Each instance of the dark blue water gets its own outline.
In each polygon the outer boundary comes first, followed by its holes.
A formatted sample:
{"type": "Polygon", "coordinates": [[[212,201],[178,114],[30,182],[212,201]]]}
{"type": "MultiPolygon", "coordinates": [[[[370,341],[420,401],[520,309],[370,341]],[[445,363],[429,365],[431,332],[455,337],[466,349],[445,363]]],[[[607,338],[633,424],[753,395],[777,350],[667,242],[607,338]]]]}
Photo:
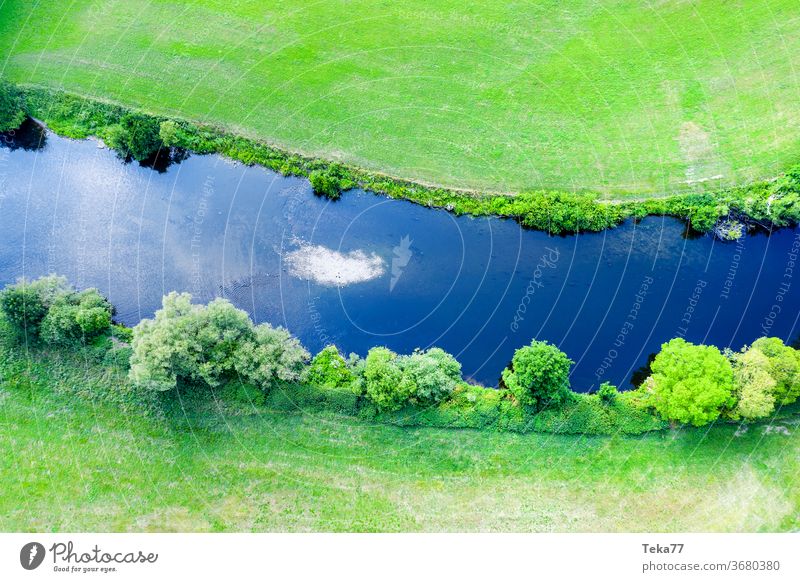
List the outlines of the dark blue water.
{"type": "Polygon", "coordinates": [[[461,217],[361,192],[349,192],[337,203],[314,197],[306,181],[235,164],[214,156],[193,156],[161,173],[122,161],[93,141],[70,141],[48,134],[44,148],[13,142],[0,149],[0,284],[53,272],[66,275],[78,287],[97,286],[118,306],[118,319],[129,325],[154,314],[164,293],[174,290],[191,292],[199,303],[223,295],[261,321],[287,326],[313,352],[332,342],[345,351],[363,354],[372,346],[385,345],[401,353],[435,344],[458,356],[467,377],[492,386],[516,349],[535,338],[553,341],[576,362],[572,375],[573,389],[590,390],[606,379],[627,388],[632,375],[663,342],[675,336],[736,349],[764,334],[795,339],[800,311],[800,271],[795,263],[800,242],[800,229],[750,236],[740,244],[682,237],[683,224],[671,219],[651,218],[603,233],[560,238],[521,229],[515,222],[497,219],[461,217]],[[309,278],[309,268],[318,280],[328,270],[340,286],[309,278]]]}

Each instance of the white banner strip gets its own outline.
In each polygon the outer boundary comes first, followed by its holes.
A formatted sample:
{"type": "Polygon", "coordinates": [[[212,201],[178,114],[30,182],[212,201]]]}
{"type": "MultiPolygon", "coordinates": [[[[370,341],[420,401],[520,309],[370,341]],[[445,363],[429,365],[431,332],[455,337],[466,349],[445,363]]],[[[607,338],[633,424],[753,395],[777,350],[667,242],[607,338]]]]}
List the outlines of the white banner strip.
{"type": "Polygon", "coordinates": [[[0,580],[160,580],[218,579],[225,580],[345,580],[349,582],[385,580],[576,580],[583,576],[588,581],[663,580],[800,580],[800,537],[796,534],[397,534],[374,535],[353,534],[0,534],[0,580]]]}

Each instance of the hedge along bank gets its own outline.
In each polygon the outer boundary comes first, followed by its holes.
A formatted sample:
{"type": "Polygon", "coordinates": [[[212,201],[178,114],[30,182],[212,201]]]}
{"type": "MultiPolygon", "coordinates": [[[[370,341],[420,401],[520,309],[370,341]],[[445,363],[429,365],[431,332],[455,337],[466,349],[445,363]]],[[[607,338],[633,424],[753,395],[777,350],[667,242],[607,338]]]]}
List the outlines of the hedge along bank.
{"type": "Polygon", "coordinates": [[[638,219],[648,215],[672,216],[686,221],[695,232],[711,232],[723,239],[737,239],[748,229],[781,227],[796,224],[800,218],[800,166],[793,167],[777,179],[709,192],[677,194],[665,197],[619,202],[600,200],[598,194],[539,190],[510,195],[476,193],[424,185],[347,165],[285,151],[260,141],[234,134],[222,128],[173,117],[154,116],[116,104],[36,86],[13,86],[6,84],[17,93],[19,106],[31,117],[41,120],[57,134],[73,138],[99,137],[123,156],[140,160],[153,156],[161,147],[204,154],[217,153],[249,165],[257,164],[285,175],[306,176],[317,194],[336,199],[343,191],[358,188],[459,214],[482,216],[491,215],[515,219],[525,227],[557,234],[598,231],[614,227],[631,218],[638,219]]]}
{"type": "Polygon", "coordinates": [[[678,337],[664,345],[652,364],[652,374],[639,389],[622,393],[606,382],[597,394],[574,393],[569,386],[570,359],[554,345],[535,340],[517,350],[497,389],[467,384],[461,377],[461,366],[453,356],[436,348],[401,356],[383,347],[372,348],[364,359],[352,354],[347,360],[331,345],[313,357],[287,330],[266,324],[255,325],[246,313],[222,298],[205,305],[192,304],[190,295],[173,293],[164,297],[163,308],[131,330],[111,324],[112,306],[94,290],[76,291],[62,278],[52,276],[8,286],[0,294],[0,378],[18,384],[31,368],[30,355],[47,365],[49,359],[67,358],[81,371],[89,364],[97,381],[79,381],[73,392],[106,398],[125,407],[134,400],[144,406],[158,394],[181,393],[181,402],[213,395],[214,407],[225,401],[240,409],[239,414],[252,413],[255,403],[279,410],[333,412],[394,425],[576,434],[638,434],[680,424],[704,425],[716,421],[753,422],[791,413],[800,394],[800,353],[777,338],[762,338],[739,352],[691,344],[678,337]],[[128,379],[117,382],[112,370],[120,370],[128,379]]]}

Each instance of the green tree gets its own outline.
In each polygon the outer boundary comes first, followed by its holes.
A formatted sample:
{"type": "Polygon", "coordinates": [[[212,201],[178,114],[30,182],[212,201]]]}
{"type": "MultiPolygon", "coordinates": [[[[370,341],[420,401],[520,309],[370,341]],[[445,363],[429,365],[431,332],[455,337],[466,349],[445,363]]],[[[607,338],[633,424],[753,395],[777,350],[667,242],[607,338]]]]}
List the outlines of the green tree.
{"type": "Polygon", "coordinates": [[[59,295],[53,300],[41,325],[40,335],[42,340],[48,343],[63,344],[82,341],[87,342],[110,330],[112,319],[113,308],[106,298],[101,295],[96,289],[88,289],[81,292],[67,292],[59,295]]]}
{"type": "Polygon", "coordinates": [[[767,417],[774,411],[776,382],[769,372],[769,359],[759,349],[751,349],[733,356],[734,390],[737,402],[736,406],[731,413],[731,418],[749,420],[767,417]]]}
{"type": "Polygon", "coordinates": [[[15,334],[19,337],[36,336],[41,323],[47,313],[47,307],[43,302],[40,296],[23,281],[15,285],[5,288],[0,295],[0,308],[15,334]]]}
{"type": "Polygon", "coordinates": [[[785,345],[779,338],[772,338],[762,337],[752,343],[751,350],[759,350],[767,357],[768,363],[767,370],[776,383],[774,391],[776,402],[781,405],[787,405],[795,402],[800,395],[800,359],[797,350],[785,345]]]}
{"type": "Polygon", "coordinates": [[[367,398],[375,404],[380,411],[389,411],[398,409],[410,399],[414,393],[415,386],[408,376],[404,375],[398,363],[398,358],[395,353],[384,347],[375,347],[368,352],[364,370],[364,381],[367,398]]]}
{"type": "Polygon", "coordinates": [[[255,327],[255,332],[253,336],[241,342],[234,356],[235,369],[247,381],[260,387],[266,393],[280,384],[299,381],[310,356],[298,340],[282,327],[275,328],[265,323],[255,327]]]}
{"type": "Polygon", "coordinates": [[[419,351],[399,359],[399,363],[404,375],[415,386],[414,398],[421,403],[428,404],[435,404],[447,398],[461,381],[461,365],[452,355],[439,348],[432,348],[426,351],[419,351]]]}
{"type": "Polygon", "coordinates": [[[662,345],[662,349],[652,363],[652,401],[656,410],[663,419],[700,426],[716,420],[722,412],[734,404],[733,391],[733,372],[730,361],[722,355],[716,347],[690,344],[680,337],[662,345]]]}
{"type": "Polygon", "coordinates": [[[243,342],[253,340],[255,335],[252,323],[245,312],[237,309],[224,299],[216,299],[207,306],[193,305],[189,294],[178,294],[173,292],[163,298],[162,308],[156,312],[154,319],[144,319],[133,330],[130,378],[136,385],[155,390],[168,390],[176,387],[178,380],[201,381],[211,386],[216,386],[228,375],[233,372],[236,353],[243,342]]]}
{"type": "Polygon", "coordinates": [[[332,199],[338,199],[341,195],[340,183],[337,177],[328,172],[316,171],[309,174],[309,180],[315,194],[332,199]]]}
{"type": "Polygon", "coordinates": [[[38,336],[40,327],[50,308],[58,298],[73,292],[65,278],[52,275],[29,281],[23,278],[15,284],[7,286],[0,294],[0,309],[16,334],[20,337],[28,337],[32,339],[38,336]]]}
{"type": "Polygon", "coordinates": [[[342,356],[336,346],[329,345],[319,352],[312,360],[306,374],[306,381],[313,385],[331,388],[340,388],[348,386],[353,382],[355,378],[347,362],[342,356]]]}
{"type": "Polygon", "coordinates": [[[142,320],[133,331],[130,377],[134,384],[154,390],[171,390],[180,381],[199,382],[215,387],[236,374],[267,391],[279,382],[298,381],[309,354],[287,330],[265,324],[254,326],[247,313],[236,308],[228,300],[216,299],[205,306],[191,304],[191,295],[171,293],[163,298],[162,308],[156,312],[155,318],[142,320]]]}
{"type": "Polygon", "coordinates": [[[0,132],[10,131],[18,128],[26,118],[24,98],[18,89],[10,83],[4,80],[0,79],[0,132]]]}
{"type": "Polygon", "coordinates": [[[557,406],[569,397],[569,371],[572,361],[555,346],[545,341],[535,340],[529,345],[516,350],[510,367],[503,371],[502,376],[503,383],[521,404],[541,409],[551,406],[557,406]]]}
{"type": "Polygon", "coordinates": [[[156,153],[163,145],[160,134],[161,125],[158,119],[140,113],[128,113],[121,117],[119,124],[110,127],[104,136],[105,140],[109,146],[115,150],[123,157],[131,157],[139,161],[147,159],[156,153]]]}

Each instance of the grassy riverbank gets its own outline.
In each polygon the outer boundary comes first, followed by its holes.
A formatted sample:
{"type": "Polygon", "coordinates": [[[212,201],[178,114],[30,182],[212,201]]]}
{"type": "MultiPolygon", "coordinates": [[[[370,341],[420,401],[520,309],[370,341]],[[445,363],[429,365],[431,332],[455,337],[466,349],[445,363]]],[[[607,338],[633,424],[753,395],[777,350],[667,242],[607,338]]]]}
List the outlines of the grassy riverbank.
{"type": "Polygon", "coordinates": [[[323,1],[276,2],[187,0],[166,3],[141,0],[63,5],[55,0],[7,0],[0,5],[0,74],[18,82],[41,84],[167,116],[176,116],[221,127],[232,133],[269,142],[282,148],[422,182],[487,191],[519,192],[530,189],[591,190],[612,198],[711,188],[771,178],[800,160],[800,116],[797,105],[798,73],[792,62],[800,50],[800,6],[793,0],[744,0],[733,6],[721,0],[648,4],[626,0],[577,0],[509,5],[495,1],[466,6],[444,0],[384,3],[323,1]]]}
{"type": "Polygon", "coordinates": [[[257,407],[231,407],[225,400],[168,398],[145,403],[125,393],[125,370],[107,362],[101,366],[88,352],[66,354],[51,352],[45,361],[21,349],[13,359],[3,358],[0,384],[0,531],[739,531],[785,531],[800,528],[800,437],[795,423],[775,422],[772,429],[757,425],[740,435],[734,425],[670,431],[637,438],[607,438],[392,427],[311,410],[283,412],[257,407]]]}

